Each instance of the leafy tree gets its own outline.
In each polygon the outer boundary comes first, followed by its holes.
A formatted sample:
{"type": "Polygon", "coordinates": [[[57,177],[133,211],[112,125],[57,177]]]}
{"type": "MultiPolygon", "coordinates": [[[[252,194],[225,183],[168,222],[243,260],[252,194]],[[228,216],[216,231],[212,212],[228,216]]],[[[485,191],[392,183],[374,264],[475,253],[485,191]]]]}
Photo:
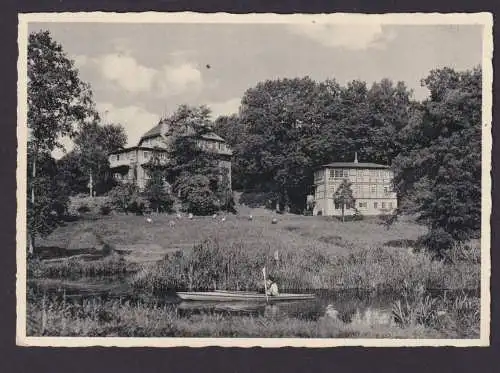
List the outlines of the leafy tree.
{"type": "Polygon", "coordinates": [[[240,113],[240,119],[245,128],[245,134],[241,138],[241,145],[235,148],[236,168],[245,170],[245,176],[241,181],[246,188],[276,192],[279,200],[280,210],[288,207],[301,212],[305,205],[305,196],[308,188],[312,182],[312,178],[310,153],[307,142],[307,134],[315,130],[315,125],[309,118],[310,110],[315,104],[315,99],[318,92],[316,83],[307,77],[300,79],[288,79],[260,82],[257,86],[246,91],[243,97],[240,113]]]}
{"type": "Polygon", "coordinates": [[[452,240],[465,240],[479,235],[481,210],[481,105],[482,101],[481,80],[481,68],[476,68],[471,71],[457,72],[449,68],[433,70],[423,83],[430,91],[430,96],[414,113],[414,117],[404,132],[406,143],[404,150],[395,160],[394,164],[396,171],[395,179],[397,190],[402,198],[401,211],[418,214],[418,219],[429,226],[430,234],[426,240],[430,247],[439,252],[451,246],[452,240]]]}
{"type": "Polygon", "coordinates": [[[225,201],[228,194],[228,180],[224,176],[224,172],[220,165],[220,160],[217,154],[204,146],[205,136],[213,132],[210,117],[210,111],[206,106],[196,107],[190,107],[183,104],[170,118],[164,119],[169,130],[167,137],[169,141],[168,161],[166,165],[167,181],[173,185],[174,192],[179,193],[184,204],[189,211],[199,214],[209,213],[226,204],[225,201]]]}
{"type": "Polygon", "coordinates": [[[80,157],[78,153],[74,151],[71,151],[63,156],[62,158],[57,161],[58,171],[61,177],[65,184],[68,188],[71,195],[74,195],[84,193],[88,193],[88,187],[89,175],[81,169],[80,161],[80,157]]]}
{"type": "MultiPolygon", "coordinates": [[[[38,192],[36,202],[34,205],[31,198],[27,194],[27,213],[28,225],[33,231],[42,236],[50,234],[61,222],[67,210],[68,200],[68,190],[66,185],[58,170],[55,160],[47,153],[39,153],[37,159],[37,177],[31,182],[38,192]]],[[[31,167],[34,158],[30,157],[28,160],[31,167]]]]}
{"type": "Polygon", "coordinates": [[[144,192],[145,197],[147,198],[150,204],[151,208],[157,212],[166,212],[171,211],[174,201],[169,189],[170,189],[166,182],[165,169],[159,158],[157,153],[153,152],[153,155],[149,161],[144,167],[149,177],[146,184],[144,192]]]}
{"type": "Polygon", "coordinates": [[[83,125],[75,137],[75,152],[79,161],[80,167],[84,172],[86,181],[84,186],[87,186],[92,175],[93,184],[92,188],[98,193],[103,193],[112,188],[115,184],[109,169],[109,164],[108,155],[113,152],[122,148],[126,145],[127,139],[124,129],[121,125],[114,124],[100,125],[95,121],[83,125]]]}
{"type": "Polygon", "coordinates": [[[216,195],[210,187],[210,180],[205,176],[198,174],[193,175],[187,174],[182,174],[178,182],[179,188],[179,192],[185,211],[198,215],[208,215],[218,211],[220,207],[220,203],[216,195]]]}
{"type": "Polygon", "coordinates": [[[36,235],[42,233],[39,229],[39,225],[31,225],[35,220],[42,221],[50,214],[48,206],[49,200],[44,198],[37,200],[36,195],[42,193],[39,187],[41,183],[37,180],[38,158],[45,154],[49,154],[57,147],[61,147],[58,141],[63,136],[73,136],[76,124],[81,123],[96,115],[93,109],[92,95],[89,86],[80,80],[73,62],[65,54],[61,45],[53,40],[47,30],[29,34],[27,70],[28,79],[27,86],[28,106],[27,121],[29,137],[28,142],[28,159],[31,169],[28,174],[28,186],[31,196],[28,214],[36,218],[29,220],[28,232],[29,236],[29,252],[33,253],[36,235]]]}
{"type": "Polygon", "coordinates": [[[345,222],[345,209],[348,208],[353,207],[355,203],[355,200],[353,196],[353,192],[351,187],[351,183],[345,178],[334,193],[334,203],[341,206],[342,214],[342,221],[345,222]]]}
{"type": "MultiPolygon", "coordinates": [[[[170,118],[164,119],[169,129],[167,135],[169,139],[168,168],[168,177],[173,181],[177,179],[183,174],[199,174],[204,175],[209,178],[211,186],[216,186],[219,172],[216,155],[205,150],[200,144],[203,139],[203,135],[206,135],[212,131],[210,119],[210,112],[208,108],[204,106],[198,107],[190,107],[186,105],[181,105],[175,113],[170,118]]],[[[174,189],[177,190],[177,183],[174,183],[174,189]]]]}

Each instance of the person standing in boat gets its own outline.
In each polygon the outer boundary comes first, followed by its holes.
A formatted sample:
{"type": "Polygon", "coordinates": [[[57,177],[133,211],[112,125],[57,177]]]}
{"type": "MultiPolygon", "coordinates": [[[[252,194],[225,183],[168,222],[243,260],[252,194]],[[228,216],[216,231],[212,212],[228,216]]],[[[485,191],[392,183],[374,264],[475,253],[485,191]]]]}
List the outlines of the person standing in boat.
{"type": "Polygon", "coordinates": [[[268,276],[267,283],[267,295],[270,296],[275,296],[279,295],[278,285],[277,284],[273,276],[268,276]]]}

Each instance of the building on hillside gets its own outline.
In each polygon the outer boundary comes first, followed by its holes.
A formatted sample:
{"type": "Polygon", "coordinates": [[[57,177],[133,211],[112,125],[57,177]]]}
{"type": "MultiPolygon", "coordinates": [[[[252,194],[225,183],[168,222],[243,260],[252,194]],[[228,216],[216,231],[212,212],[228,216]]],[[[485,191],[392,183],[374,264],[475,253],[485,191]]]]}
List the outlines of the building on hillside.
{"type": "Polygon", "coordinates": [[[393,189],[393,173],[388,166],[371,163],[358,163],[356,154],[354,162],[337,162],[324,165],[317,169],[314,174],[314,203],[313,215],[340,216],[342,212],[341,206],[334,203],[334,194],[344,179],[346,179],[350,182],[355,202],[355,206],[346,206],[345,215],[353,215],[357,209],[363,215],[369,216],[387,214],[393,212],[397,207],[397,196],[393,189]]]}
{"type": "MultiPolygon", "coordinates": [[[[169,129],[166,121],[162,120],[154,127],[148,131],[141,137],[137,146],[126,148],[109,154],[109,159],[110,167],[115,179],[126,182],[133,182],[137,184],[140,189],[144,188],[148,179],[148,175],[143,166],[150,161],[154,153],[158,156],[160,160],[167,160],[169,139],[168,132],[169,129]]],[[[201,147],[207,151],[217,153],[221,169],[227,170],[229,182],[229,187],[231,187],[231,161],[232,151],[224,139],[212,132],[204,135],[200,138],[198,142],[201,147]]]]}

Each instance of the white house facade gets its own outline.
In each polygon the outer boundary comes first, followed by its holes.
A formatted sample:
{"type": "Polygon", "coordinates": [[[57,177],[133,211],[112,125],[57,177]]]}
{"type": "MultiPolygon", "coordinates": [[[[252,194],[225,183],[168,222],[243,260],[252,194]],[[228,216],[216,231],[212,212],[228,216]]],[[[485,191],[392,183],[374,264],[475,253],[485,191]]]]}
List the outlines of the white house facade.
{"type": "Polygon", "coordinates": [[[350,181],[355,203],[353,206],[348,206],[345,210],[345,215],[353,215],[357,210],[363,215],[370,216],[388,214],[393,212],[397,207],[397,196],[393,189],[393,179],[394,175],[389,166],[372,163],[357,163],[357,156],[355,162],[336,162],[325,165],[316,170],[314,174],[314,204],[313,215],[338,216],[342,215],[342,206],[334,204],[334,195],[337,190],[344,179],[350,181]]]}
{"type": "MultiPolygon", "coordinates": [[[[167,160],[169,141],[167,125],[165,121],[160,121],[160,123],[147,132],[141,137],[137,146],[126,148],[109,154],[109,161],[111,170],[116,179],[125,182],[132,182],[137,184],[140,189],[144,188],[148,179],[148,175],[145,169],[144,165],[148,163],[154,154],[158,156],[160,160],[167,160]]],[[[232,151],[224,139],[214,133],[207,133],[198,140],[198,143],[204,150],[217,153],[219,162],[219,167],[223,168],[227,171],[229,179],[229,184],[231,184],[231,163],[232,151]]]]}

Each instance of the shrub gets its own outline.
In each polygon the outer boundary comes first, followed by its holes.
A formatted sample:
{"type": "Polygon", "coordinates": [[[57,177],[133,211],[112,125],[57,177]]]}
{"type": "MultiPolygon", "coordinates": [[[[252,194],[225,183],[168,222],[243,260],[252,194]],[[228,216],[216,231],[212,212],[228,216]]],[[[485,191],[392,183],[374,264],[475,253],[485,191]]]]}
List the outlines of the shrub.
{"type": "Polygon", "coordinates": [[[101,205],[99,209],[100,214],[105,216],[110,214],[112,210],[112,208],[110,204],[108,203],[104,203],[106,204],[101,205]]]}
{"type": "Polygon", "coordinates": [[[80,213],[86,213],[91,211],[89,206],[87,204],[83,204],[81,205],[77,208],[77,211],[80,213]]]}
{"type": "Polygon", "coordinates": [[[108,195],[110,202],[114,209],[127,213],[143,214],[149,211],[149,201],[142,197],[138,188],[135,184],[127,183],[123,183],[125,184],[120,184],[111,190],[108,195]]]}
{"type": "Polygon", "coordinates": [[[276,202],[278,198],[276,193],[272,192],[245,192],[241,194],[239,203],[253,208],[260,207],[265,207],[270,209],[274,209],[276,205],[276,202]]]}
{"type": "Polygon", "coordinates": [[[430,251],[438,258],[445,258],[446,254],[452,247],[455,241],[450,233],[447,232],[440,228],[437,228],[432,230],[428,233],[419,239],[419,244],[423,245],[430,251]]]}

